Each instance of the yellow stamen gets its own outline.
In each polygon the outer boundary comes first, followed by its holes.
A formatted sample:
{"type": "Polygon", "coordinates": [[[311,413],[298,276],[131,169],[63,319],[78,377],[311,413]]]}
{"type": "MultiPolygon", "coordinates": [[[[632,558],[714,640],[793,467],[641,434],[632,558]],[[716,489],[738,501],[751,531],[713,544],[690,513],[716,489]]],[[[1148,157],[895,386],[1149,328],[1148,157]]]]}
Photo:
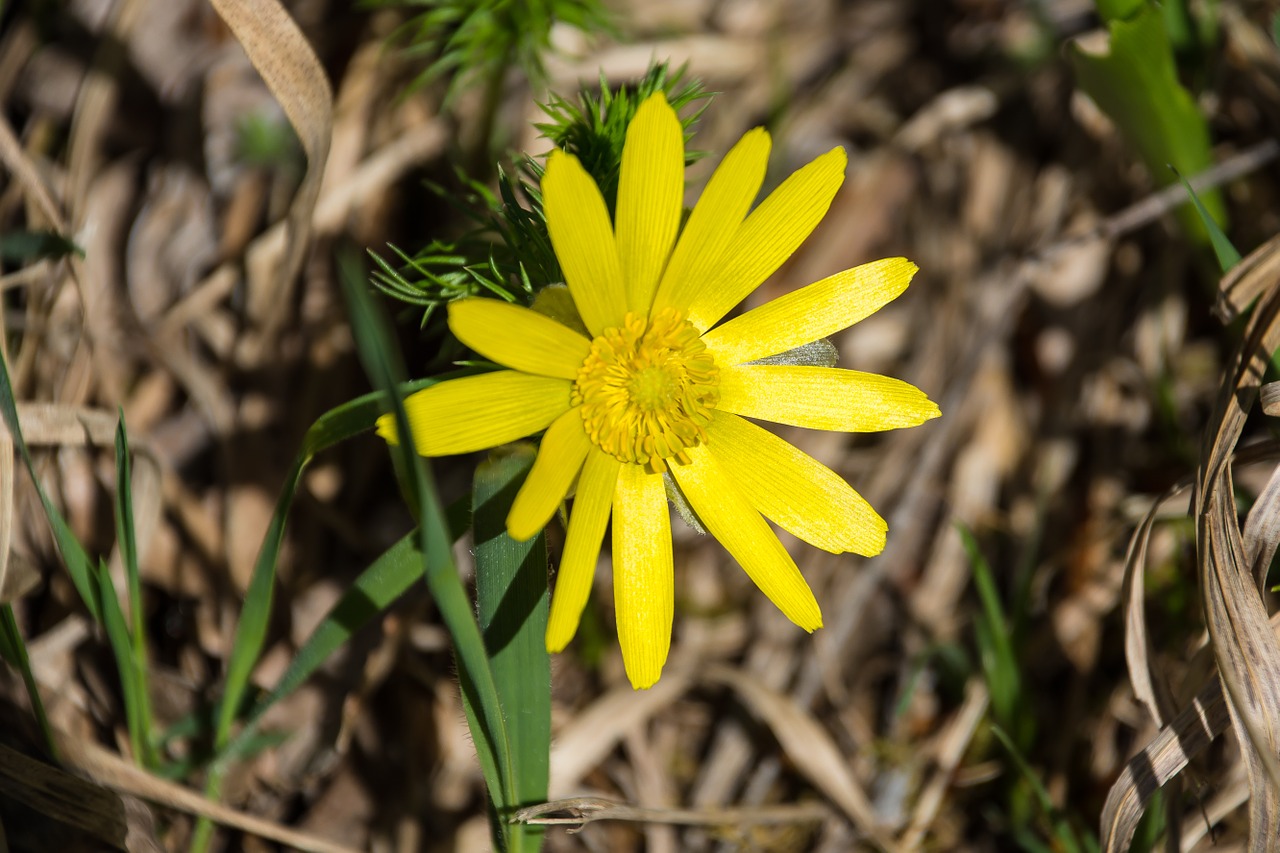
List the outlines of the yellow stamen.
{"type": "Polygon", "coordinates": [[[718,369],[694,327],[674,308],[665,308],[650,319],[628,312],[621,327],[607,329],[595,339],[574,383],[571,402],[580,408],[587,435],[596,446],[621,461],[642,464],[655,472],[666,471],[666,458],[688,462],[686,450],[706,440],[705,428],[719,397],[718,369]]]}

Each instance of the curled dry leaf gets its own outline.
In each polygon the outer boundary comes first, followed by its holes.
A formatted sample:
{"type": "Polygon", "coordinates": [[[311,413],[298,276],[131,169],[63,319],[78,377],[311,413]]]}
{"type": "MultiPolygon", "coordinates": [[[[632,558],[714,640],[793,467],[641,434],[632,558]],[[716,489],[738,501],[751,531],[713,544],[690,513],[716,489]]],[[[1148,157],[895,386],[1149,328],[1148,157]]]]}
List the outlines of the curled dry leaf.
{"type": "Polygon", "coordinates": [[[1109,793],[1102,812],[1100,838],[1105,851],[1127,851],[1149,800],[1154,793],[1180,773],[1191,759],[1211,743],[1227,726],[1229,717],[1218,680],[1214,679],[1139,753],[1130,759],[1109,793]]]}
{"type": "Polygon", "coordinates": [[[308,161],[307,172],[290,207],[282,243],[267,238],[259,241],[248,259],[248,308],[250,320],[265,327],[269,334],[282,320],[289,301],[289,288],[300,270],[330,146],[333,122],[333,96],[324,69],[299,28],[277,0],[211,0],[213,6],[244,48],[250,60],[281,105],[300,140],[308,161]]]}
{"type": "MultiPolygon", "coordinates": [[[[1215,699],[1216,683],[1203,688],[1195,704],[1162,730],[1156,741],[1134,759],[1113,787],[1103,814],[1102,833],[1108,851],[1126,849],[1147,797],[1185,767],[1186,760],[1219,733],[1223,725],[1220,701],[1238,736],[1249,782],[1250,851],[1280,851],[1280,646],[1270,624],[1257,575],[1264,573],[1280,537],[1273,517],[1280,490],[1273,475],[1241,532],[1232,478],[1232,464],[1246,418],[1257,397],[1270,354],[1280,345],[1280,263],[1276,263],[1280,234],[1243,261],[1221,284],[1223,303],[1241,309],[1246,302],[1231,298],[1243,294],[1260,295],[1220,393],[1196,480],[1194,515],[1196,523],[1199,579],[1206,623],[1223,693],[1215,699]]],[[[1157,693],[1150,671],[1141,606],[1139,573],[1150,516],[1135,536],[1127,565],[1126,650],[1136,695],[1158,722],[1167,715],[1168,699],[1157,693]]]]}

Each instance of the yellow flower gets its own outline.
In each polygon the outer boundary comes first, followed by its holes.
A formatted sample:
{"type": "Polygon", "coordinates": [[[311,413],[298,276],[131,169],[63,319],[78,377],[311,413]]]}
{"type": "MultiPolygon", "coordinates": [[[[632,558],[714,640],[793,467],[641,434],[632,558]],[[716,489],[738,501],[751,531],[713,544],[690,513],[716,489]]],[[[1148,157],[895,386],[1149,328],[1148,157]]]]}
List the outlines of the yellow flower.
{"type": "MultiPolygon", "coordinates": [[[[444,382],[410,396],[405,402],[417,449],[428,457],[484,450],[546,429],[538,456],[508,515],[507,530],[518,541],[537,535],[577,483],[547,628],[547,650],[560,652],[575,634],[611,514],[616,621],[626,672],[637,689],[657,682],[669,650],[673,613],[673,559],[664,474],[668,470],[697,517],[786,615],[807,632],[822,626],[820,608],[803,577],[765,519],[830,553],[879,554],[888,526],[867,502],[830,469],[746,418],[819,429],[864,432],[913,426],[940,414],[923,392],[897,379],[837,368],[756,362],[833,334],[873,313],[904,291],[917,267],[903,258],[881,260],[833,275],[723,323],[715,325],[786,260],[821,220],[843,180],[846,155],[837,147],[790,177],[751,211],[765,174],[771,139],[762,128],[747,133],[721,162],[681,230],[684,159],[681,123],[661,93],[642,103],[626,133],[614,225],[596,184],[574,156],[555,150],[548,160],[541,186],[551,241],[588,337],[539,312],[491,299],[465,299],[449,305],[449,325],[460,341],[509,370],[444,382]]],[[[383,417],[378,432],[394,442],[394,422],[383,417]]]]}

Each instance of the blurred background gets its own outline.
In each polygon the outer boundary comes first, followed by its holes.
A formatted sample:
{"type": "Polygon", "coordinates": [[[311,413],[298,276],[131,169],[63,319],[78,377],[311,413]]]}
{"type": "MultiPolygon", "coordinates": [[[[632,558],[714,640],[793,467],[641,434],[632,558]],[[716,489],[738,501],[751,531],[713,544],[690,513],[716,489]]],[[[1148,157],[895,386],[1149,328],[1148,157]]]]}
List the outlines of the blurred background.
{"type": "MultiPolygon", "coordinates": [[[[615,641],[607,553],[578,639],[553,661],[552,798],[587,793],[647,809],[691,809],[693,826],[619,820],[547,832],[548,851],[1096,850],[1107,792],[1159,728],[1133,691],[1124,652],[1124,571],[1130,535],[1165,490],[1193,478],[1243,324],[1215,315],[1221,268],[1198,217],[1160,189],[1169,183],[1104,94],[1089,98],[1082,49],[1105,51],[1106,21],[1086,0],[609,0],[600,19],[551,25],[536,62],[432,66],[439,49],[413,34],[424,4],[301,0],[284,4],[318,56],[335,94],[327,167],[309,178],[305,146],[224,21],[205,0],[29,0],[0,5],[0,280],[5,354],[40,480],[89,554],[110,554],[114,543],[112,433],[122,408],[133,446],[135,515],[155,717],[162,727],[185,721],[163,748],[168,777],[199,788],[210,712],[257,553],[306,428],[323,412],[371,389],[358,364],[333,258],[343,248],[395,257],[465,231],[459,168],[486,183],[513,152],[546,153],[538,102],[606,82],[622,85],[664,60],[715,92],[690,146],[712,154],[690,168],[689,200],[740,134],[762,124],[775,136],[768,187],[834,145],[849,151],[848,177],[824,223],[749,305],[874,258],[904,254],[922,269],[899,300],[835,339],[841,366],[902,377],[938,401],[944,416],[917,429],[858,438],[783,428],[781,434],[846,477],[890,522],[888,548],[876,559],[829,555],[782,536],[822,603],[827,627],[809,637],[778,614],[716,543],[675,522],[677,609],[671,663],[656,689],[637,694],[628,687],[615,641]],[[284,221],[299,190],[318,192],[297,277],[274,275],[287,252],[284,221]],[[777,818],[753,822],[717,814],[729,807],[777,818]]],[[[425,589],[414,587],[269,713],[265,729],[280,734],[225,777],[223,803],[356,850],[480,851],[489,845],[481,780],[460,704],[449,642],[425,589]]],[[[1205,122],[1211,163],[1225,165],[1205,197],[1241,254],[1269,241],[1279,226],[1274,139],[1280,114],[1280,57],[1272,37],[1272,3],[1165,3],[1175,73],[1205,122]]],[[[410,528],[382,441],[368,434],[321,454],[303,477],[284,541],[265,650],[251,682],[267,690],[356,574],[410,528]]],[[[111,649],[75,594],[32,486],[4,441],[0,472],[4,583],[52,721],[69,739],[122,753],[129,742],[111,649]]],[[[1208,680],[1192,525],[1185,492],[1157,511],[1140,573],[1153,673],[1183,701],[1208,680]]],[[[1232,735],[1200,753],[1170,799],[1185,849],[1242,849],[1247,831],[1241,757],[1232,735]]],[[[125,795],[132,849],[188,849],[191,813],[116,771],[85,771],[95,783],[125,795]]],[[[413,376],[439,372],[461,353],[437,317],[380,296],[397,320],[398,343],[413,376]]],[[[0,678],[8,747],[29,752],[31,716],[21,678],[10,668],[0,678]]],[[[433,462],[445,502],[465,494],[475,458],[433,462]]],[[[277,850],[253,834],[219,829],[213,849],[277,850]]],[[[1263,488],[1268,470],[1241,469],[1234,484],[1245,506],[1263,488]]],[[[1140,850],[1171,824],[1160,813],[1138,828],[1140,850]]],[[[1254,412],[1245,437],[1267,437],[1266,420],[1254,412]]]]}

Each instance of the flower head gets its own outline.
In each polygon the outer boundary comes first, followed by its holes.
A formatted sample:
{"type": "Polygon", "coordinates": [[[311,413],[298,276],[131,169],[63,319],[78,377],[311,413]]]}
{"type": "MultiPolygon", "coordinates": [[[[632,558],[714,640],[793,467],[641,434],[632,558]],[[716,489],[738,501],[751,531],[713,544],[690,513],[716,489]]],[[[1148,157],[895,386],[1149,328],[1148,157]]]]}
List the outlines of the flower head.
{"type": "MultiPolygon", "coordinates": [[[[640,105],[626,136],[614,222],[594,181],[573,156],[557,150],[549,157],[541,186],[550,237],[586,336],[543,313],[491,299],[465,299],[449,305],[449,325],[460,340],[507,370],[440,383],[405,401],[417,449],[430,456],[482,450],[545,430],[540,451],[507,519],[508,533],[520,541],[537,534],[577,484],[547,629],[547,649],[561,651],[575,634],[610,516],[618,634],[628,677],[638,689],[656,683],[668,654],[674,605],[673,561],[664,475],[667,471],[698,517],[785,615],[808,632],[821,626],[820,606],[766,519],[827,552],[873,555],[883,549],[887,525],[865,500],[828,468],[746,418],[819,429],[862,432],[913,426],[940,414],[923,392],[894,378],[828,367],[759,362],[853,325],[902,293],[917,267],[901,257],[873,262],[828,277],[719,325],[721,319],[780,266],[820,222],[843,180],[846,157],[838,147],[797,171],[751,211],[765,174],[771,139],[762,128],[747,133],[723,159],[681,230],[684,177],[683,137],[679,119],[660,93],[640,105]]],[[[394,422],[383,417],[378,432],[394,441],[394,422]]]]}

